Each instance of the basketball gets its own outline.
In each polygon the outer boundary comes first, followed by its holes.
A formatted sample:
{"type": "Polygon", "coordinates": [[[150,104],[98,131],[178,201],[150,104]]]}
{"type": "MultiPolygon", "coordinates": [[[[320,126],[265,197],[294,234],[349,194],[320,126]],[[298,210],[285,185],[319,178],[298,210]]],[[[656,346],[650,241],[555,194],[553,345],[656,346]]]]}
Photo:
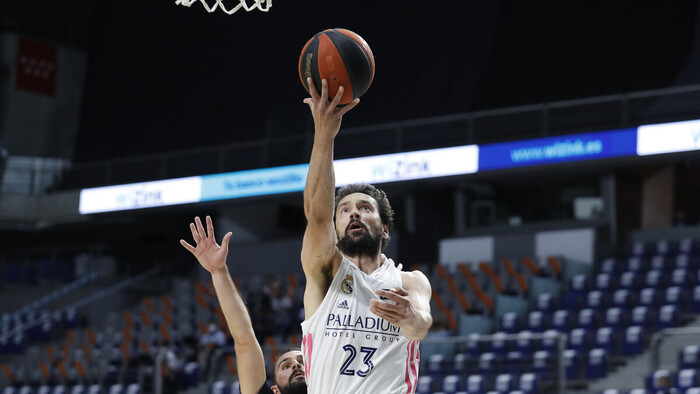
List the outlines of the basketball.
{"type": "Polygon", "coordinates": [[[327,80],[329,89],[329,99],[333,99],[337,93],[340,86],[345,88],[339,104],[347,104],[363,95],[372,83],[375,70],[375,63],[372,51],[367,43],[361,36],[347,29],[336,28],[322,31],[313,36],[303,47],[299,60],[299,75],[304,88],[309,92],[307,78],[311,77],[317,92],[321,93],[322,78],[327,80]]]}

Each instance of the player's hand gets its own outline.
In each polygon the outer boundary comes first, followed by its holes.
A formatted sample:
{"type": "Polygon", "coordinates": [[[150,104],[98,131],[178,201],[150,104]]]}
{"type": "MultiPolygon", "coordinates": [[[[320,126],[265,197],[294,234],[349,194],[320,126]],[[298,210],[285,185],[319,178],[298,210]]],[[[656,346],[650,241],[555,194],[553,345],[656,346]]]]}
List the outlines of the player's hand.
{"type": "Polygon", "coordinates": [[[343,115],[352,109],[359,103],[359,98],[355,98],[351,103],[341,107],[337,107],[340,101],[344,91],[344,87],[339,87],[338,91],[334,98],[329,101],[328,83],[326,79],[322,79],[322,91],[320,95],[316,90],[312,79],[307,77],[307,82],[311,96],[303,101],[310,107],[316,128],[316,133],[329,136],[332,138],[336,136],[340,128],[343,115]]]}
{"type": "Polygon", "coordinates": [[[400,327],[413,319],[418,314],[413,306],[406,290],[402,288],[395,288],[397,289],[383,290],[379,289],[374,292],[379,296],[394,302],[390,302],[374,299],[370,300],[370,306],[369,311],[381,318],[388,321],[394,325],[400,327]]]}
{"type": "Polygon", "coordinates": [[[211,216],[206,216],[207,228],[206,232],[199,217],[195,217],[195,223],[190,223],[190,227],[196,248],[182,239],[180,241],[181,245],[195,256],[201,265],[212,274],[217,271],[226,269],[226,257],[228,253],[228,243],[233,233],[229,232],[223,238],[221,245],[216,243],[211,216]]]}

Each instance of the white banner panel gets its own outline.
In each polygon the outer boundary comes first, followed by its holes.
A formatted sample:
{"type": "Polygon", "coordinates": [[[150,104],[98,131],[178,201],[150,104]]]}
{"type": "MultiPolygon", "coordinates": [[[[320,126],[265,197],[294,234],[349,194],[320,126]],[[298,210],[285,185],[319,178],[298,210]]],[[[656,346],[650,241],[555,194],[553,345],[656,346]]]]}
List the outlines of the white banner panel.
{"type": "Polygon", "coordinates": [[[648,125],[638,127],[637,136],[637,154],[641,156],[659,154],[679,152],[696,150],[700,150],[700,120],[687,121],[648,125]]]}
{"type": "Polygon", "coordinates": [[[372,184],[465,174],[471,174],[478,171],[478,146],[474,145],[463,146],[375,156],[340,160],[334,161],[334,166],[336,178],[336,186],[341,186],[353,183],[363,182],[372,184]]]}
{"type": "Polygon", "coordinates": [[[590,228],[584,228],[582,229],[562,230],[539,232],[535,234],[535,253],[537,257],[544,258],[551,256],[565,256],[578,262],[594,264],[595,231],[590,228]]]}
{"type": "Polygon", "coordinates": [[[84,189],[80,193],[79,213],[86,214],[144,208],[199,202],[201,198],[201,177],[188,177],[175,179],[105,187],[84,189]]]}
{"type": "Polygon", "coordinates": [[[484,236],[482,237],[454,238],[441,240],[439,246],[439,262],[444,265],[451,266],[461,263],[493,262],[494,258],[494,236],[484,236]]]}

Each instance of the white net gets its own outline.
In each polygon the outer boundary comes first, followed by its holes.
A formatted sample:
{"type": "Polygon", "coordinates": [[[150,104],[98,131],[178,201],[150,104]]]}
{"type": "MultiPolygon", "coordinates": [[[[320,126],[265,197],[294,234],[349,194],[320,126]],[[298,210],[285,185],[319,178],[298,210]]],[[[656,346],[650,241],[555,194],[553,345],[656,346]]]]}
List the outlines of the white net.
{"type": "Polygon", "coordinates": [[[229,2],[235,4],[231,7],[226,7],[223,0],[214,0],[212,7],[207,3],[212,1],[210,0],[176,0],[175,4],[189,7],[194,3],[200,1],[204,7],[209,13],[214,12],[218,7],[224,12],[230,15],[242,8],[246,11],[251,11],[255,9],[265,12],[269,10],[272,5],[272,0],[252,0],[252,4],[248,6],[248,0],[233,0],[229,2]]]}

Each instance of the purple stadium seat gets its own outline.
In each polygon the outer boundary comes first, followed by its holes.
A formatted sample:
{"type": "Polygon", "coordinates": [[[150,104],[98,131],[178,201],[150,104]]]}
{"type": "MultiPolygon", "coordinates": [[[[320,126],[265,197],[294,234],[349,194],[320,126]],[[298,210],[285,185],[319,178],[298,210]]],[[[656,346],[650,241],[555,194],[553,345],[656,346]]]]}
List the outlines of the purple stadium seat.
{"type": "Polygon", "coordinates": [[[623,289],[633,290],[640,289],[642,282],[641,278],[640,273],[632,271],[626,271],[620,274],[620,279],[618,283],[619,287],[623,289]]]}
{"type": "Polygon", "coordinates": [[[540,381],[537,375],[533,373],[525,373],[520,376],[518,384],[518,389],[526,394],[535,394],[540,392],[540,381]]]}
{"type": "Polygon", "coordinates": [[[552,315],[552,322],[551,327],[556,330],[560,332],[566,333],[570,331],[572,327],[572,323],[573,319],[570,310],[561,309],[555,311],[552,315]]]}
{"type": "Polygon", "coordinates": [[[679,308],[675,305],[665,305],[660,308],[658,318],[658,325],[660,329],[675,327],[680,326],[680,313],[679,308]]]}
{"type": "Polygon", "coordinates": [[[549,322],[547,316],[548,314],[544,312],[536,310],[537,311],[532,311],[528,314],[527,319],[527,329],[533,332],[543,332],[549,328],[549,322]]]}

